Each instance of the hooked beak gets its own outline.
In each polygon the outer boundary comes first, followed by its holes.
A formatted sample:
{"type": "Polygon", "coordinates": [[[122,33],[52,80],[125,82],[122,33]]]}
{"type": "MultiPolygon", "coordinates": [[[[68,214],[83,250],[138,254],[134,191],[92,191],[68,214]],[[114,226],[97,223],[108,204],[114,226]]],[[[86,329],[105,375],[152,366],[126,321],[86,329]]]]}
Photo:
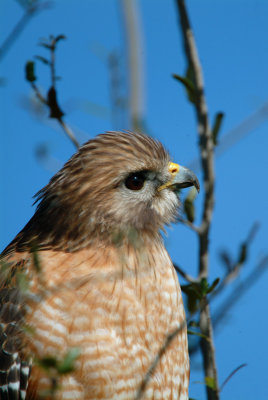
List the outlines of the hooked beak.
{"type": "Polygon", "coordinates": [[[168,188],[175,191],[179,189],[186,188],[191,186],[195,186],[196,189],[199,193],[200,189],[200,185],[198,180],[195,174],[190,170],[189,169],[174,163],[169,162],[169,171],[171,174],[171,180],[166,183],[158,188],[158,192],[166,188],[168,188]]]}

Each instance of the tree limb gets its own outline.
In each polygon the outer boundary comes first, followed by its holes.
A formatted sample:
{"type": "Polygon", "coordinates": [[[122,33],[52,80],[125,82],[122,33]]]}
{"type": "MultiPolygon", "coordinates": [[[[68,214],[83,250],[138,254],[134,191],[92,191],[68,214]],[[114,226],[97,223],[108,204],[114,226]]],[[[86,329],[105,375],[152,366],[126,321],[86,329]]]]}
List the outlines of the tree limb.
{"type": "MultiPolygon", "coordinates": [[[[180,26],[182,33],[185,52],[188,62],[188,69],[191,69],[193,78],[194,94],[194,104],[198,125],[199,144],[203,174],[204,188],[205,192],[202,219],[198,234],[199,240],[199,279],[208,278],[209,266],[209,255],[208,251],[209,243],[209,234],[214,204],[214,145],[209,122],[207,105],[204,92],[204,87],[202,69],[200,63],[193,33],[190,24],[184,0],[176,0],[180,19],[180,26]]],[[[207,340],[201,338],[201,346],[205,377],[213,379],[213,387],[206,386],[208,400],[219,400],[219,389],[216,365],[215,349],[213,342],[213,332],[211,320],[209,303],[204,297],[200,315],[200,325],[201,333],[207,337],[207,340]]]]}
{"type": "Polygon", "coordinates": [[[55,68],[55,54],[56,46],[58,41],[66,38],[62,35],[56,37],[50,36],[50,42],[46,43],[47,42],[41,43],[42,46],[50,50],[50,62],[42,57],[37,57],[40,59],[45,61],[45,63],[49,65],[50,69],[51,81],[51,86],[48,92],[47,97],[44,97],[35,83],[36,78],[34,74],[29,78],[27,75],[27,80],[30,82],[31,86],[35,93],[38,99],[49,108],[50,112],[50,118],[56,119],[60,125],[67,136],[71,141],[77,150],[80,146],[71,128],[64,122],[63,118],[64,114],[58,105],[56,87],[56,82],[57,78],[55,68]]]}

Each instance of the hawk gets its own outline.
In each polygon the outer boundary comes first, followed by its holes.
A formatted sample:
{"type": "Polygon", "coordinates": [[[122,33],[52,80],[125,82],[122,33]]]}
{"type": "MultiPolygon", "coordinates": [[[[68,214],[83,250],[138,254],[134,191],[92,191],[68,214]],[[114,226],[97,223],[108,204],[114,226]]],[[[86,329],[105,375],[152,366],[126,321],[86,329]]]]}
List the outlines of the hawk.
{"type": "Polygon", "coordinates": [[[179,282],[171,260],[164,246],[160,232],[165,226],[176,220],[179,204],[178,189],[194,185],[199,190],[198,180],[191,171],[171,161],[168,153],[161,143],[144,134],[127,132],[107,132],[85,143],[78,151],[36,196],[37,208],[33,217],[2,253],[0,305],[0,399],[30,399],[45,398],[82,400],[97,399],[188,399],[189,365],[185,316],[179,282]],[[63,366],[73,349],[78,349],[72,364],[64,370],[63,366]],[[165,347],[166,340],[177,330],[173,340],[165,347]]]}

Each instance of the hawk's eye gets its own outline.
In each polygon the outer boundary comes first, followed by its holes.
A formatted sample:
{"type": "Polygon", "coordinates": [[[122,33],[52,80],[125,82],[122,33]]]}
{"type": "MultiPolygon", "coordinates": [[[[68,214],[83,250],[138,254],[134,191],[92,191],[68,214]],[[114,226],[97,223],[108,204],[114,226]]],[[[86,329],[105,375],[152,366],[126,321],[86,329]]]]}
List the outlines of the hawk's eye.
{"type": "Polygon", "coordinates": [[[137,191],[142,189],[144,185],[145,181],[145,177],[143,173],[141,172],[136,172],[138,173],[134,173],[128,176],[125,181],[125,185],[128,189],[137,191]]]}

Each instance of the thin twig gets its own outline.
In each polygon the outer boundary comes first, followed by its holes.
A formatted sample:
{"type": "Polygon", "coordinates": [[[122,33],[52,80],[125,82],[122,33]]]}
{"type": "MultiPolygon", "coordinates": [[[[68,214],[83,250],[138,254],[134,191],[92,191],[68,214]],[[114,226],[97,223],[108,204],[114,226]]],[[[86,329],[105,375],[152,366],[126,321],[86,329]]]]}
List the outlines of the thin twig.
{"type": "Polygon", "coordinates": [[[143,379],[137,394],[135,398],[135,400],[137,400],[141,399],[152,376],[153,375],[158,364],[173,340],[186,325],[186,321],[184,321],[181,325],[172,332],[168,334],[163,344],[149,368],[143,379]]]}
{"type": "Polygon", "coordinates": [[[42,103],[48,106],[48,103],[44,96],[43,96],[34,82],[31,82],[32,89],[34,90],[36,96],[40,101],[42,103]]]}
{"type": "MultiPolygon", "coordinates": [[[[147,371],[140,385],[140,387],[137,394],[135,398],[135,400],[137,400],[141,399],[145,391],[148,384],[156,369],[156,368],[160,361],[162,357],[165,353],[167,349],[176,336],[180,333],[182,329],[188,325],[195,315],[197,315],[200,310],[201,305],[201,303],[191,315],[190,318],[185,319],[181,325],[179,326],[173,331],[167,335],[165,340],[163,344],[152,362],[147,371]]],[[[207,336],[205,340],[209,340],[207,336]]]]}
{"type": "Polygon", "coordinates": [[[2,59],[13,43],[17,38],[25,27],[33,15],[33,12],[26,11],[5,40],[2,45],[0,49],[0,60],[2,59]]]}
{"type": "MultiPolygon", "coordinates": [[[[231,129],[228,133],[224,134],[220,140],[219,144],[215,150],[215,157],[217,158],[219,157],[228,150],[249,134],[255,131],[257,127],[267,121],[268,117],[268,102],[266,101],[262,106],[253,113],[241,121],[238,125],[231,129]]],[[[188,167],[196,172],[201,168],[200,162],[199,158],[195,158],[188,166],[188,167]]]]}
{"type": "Polygon", "coordinates": [[[236,287],[233,291],[223,303],[216,311],[213,317],[213,323],[215,330],[219,324],[225,316],[228,311],[236,304],[247,291],[251,288],[267,269],[268,265],[268,255],[265,255],[260,261],[250,274],[240,283],[236,287]]]}
{"type": "Polygon", "coordinates": [[[195,283],[198,281],[190,275],[186,273],[183,269],[176,264],[173,263],[175,269],[184,279],[190,283],[195,283]]]}
{"type": "MultiPolygon", "coordinates": [[[[240,259],[238,259],[238,260],[226,274],[222,280],[221,278],[221,282],[217,287],[211,294],[210,299],[214,298],[214,297],[219,295],[225,288],[229,283],[233,281],[238,277],[242,267],[244,266],[246,260],[240,259]]],[[[259,228],[259,223],[255,222],[251,228],[245,241],[243,244],[245,246],[246,252],[248,252],[248,248],[252,243],[259,228]]]]}
{"type": "Polygon", "coordinates": [[[116,129],[126,126],[125,115],[125,101],[123,97],[122,88],[123,85],[122,78],[120,71],[120,59],[117,53],[114,51],[108,54],[107,60],[109,73],[109,78],[110,83],[109,88],[110,88],[111,110],[111,116],[113,127],[116,129]]]}
{"type": "MultiPolygon", "coordinates": [[[[58,117],[56,119],[62,128],[64,132],[78,150],[79,146],[80,148],[80,146],[73,132],[69,126],[64,122],[62,118],[58,117]]],[[[34,82],[32,82],[31,85],[38,99],[44,104],[49,107],[49,105],[47,101],[44,96],[43,96],[34,82]]]]}
{"type": "Polygon", "coordinates": [[[59,106],[57,101],[56,84],[55,57],[55,53],[57,42],[61,39],[66,38],[62,35],[56,37],[51,37],[49,44],[45,43],[45,47],[50,48],[50,57],[51,57],[49,62],[47,62],[50,68],[51,80],[51,86],[48,92],[47,98],[44,97],[37,86],[34,81],[31,81],[31,85],[38,99],[49,108],[50,112],[50,118],[56,119],[62,128],[64,132],[71,141],[77,150],[80,147],[78,141],[75,136],[71,128],[64,122],[63,117],[64,113],[61,110],[59,106]]]}
{"type": "MultiPolygon", "coordinates": [[[[188,66],[191,70],[193,75],[193,81],[195,92],[195,108],[198,124],[199,143],[203,174],[205,198],[204,200],[202,220],[198,233],[199,241],[199,279],[208,277],[209,267],[209,254],[208,250],[209,244],[209,236],[210,228],[214,206],[214,145],[211,133],[205,96],[202,69],[200,63],[193,33],[190,24],[184,0],[177,0],[177,6],[179,11],[180,23],[185,51],[188,62],[188,66]]],[[[200,313],[200,329],[202,334],[206,336],[208,340],[201,339],[201,346],[205,376],[213,379],[214,383],[214,389],[206,386],[208,400],[219,400],[219,389],[216,364],[216,359],[213,338],[213,332],[210,313],[210,309],[208,301],[204,298],[202,302],[202,307],[200,313]]]]}
{"type": "Polygon", "coordinates": [[[80,146],[74,134],[69,125],[68,125],[64,122],[62,118],[59,118],[57,119],[59,123],[63,129],[68,138],[69,138],[76,148],[79,149],[80,146]]]}
{"type": "MultiPolygon", "coordinates": [[[[224,318],[229,310],[233,308],[236,304],[248,290],[252,288],[256,282],[260,279],[268,266],[268,254],[261,259],[261,260],[247,278],[241,282],[238,286],[236,286],[232,292],[224,302],[215,312],[212,317],[212,323],[215,331],[217,327],[224,318]]],[[[190,347],[190,353],[191,356],[197,352],[199,348],[199,342],[190,347]]],[[[213,291],[209,298],[210,303],[214,298],[213,291]]]]}
{"type": "Polygon", "coordinates": [[[224,381],[220,388],[220,391],[222,391],[224,387],[235,374],[241,369],[247,366],[247,365],[248,364],[244,363],[240,365],[232,371],[224,381]]]}
{"type": "Polygon", "coordinates": [[[19,36],[30,20],[37,12],[49,6],[49,2],[47,2],[42,4],[36,3],[34,3],[27,7],[24,13],[8,35],[7,37],[2,44],[0,48],[0,60],[2,59],[19,36]]]}

